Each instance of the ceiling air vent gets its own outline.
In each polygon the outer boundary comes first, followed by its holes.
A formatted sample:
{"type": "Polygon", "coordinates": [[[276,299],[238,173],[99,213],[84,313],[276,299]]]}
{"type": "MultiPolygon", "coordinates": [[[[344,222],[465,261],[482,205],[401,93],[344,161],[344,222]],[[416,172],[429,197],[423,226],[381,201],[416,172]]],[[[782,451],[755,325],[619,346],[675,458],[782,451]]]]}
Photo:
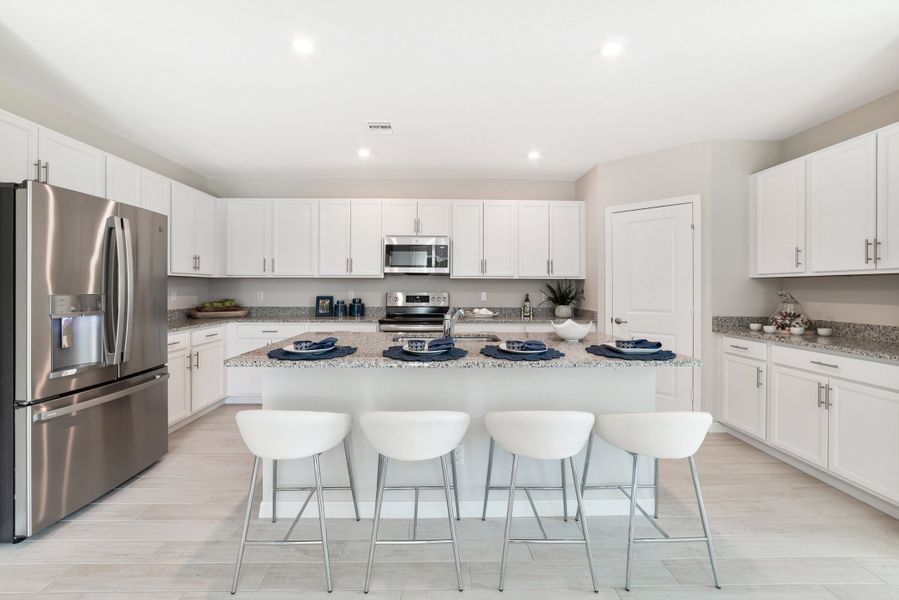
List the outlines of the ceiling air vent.
{"type": "Polygon", "coordinates": [[[392,123],[385,121],[368,121],[367,126],[368,132],[374,134],[392,134],[393,132],[392,123]]]}

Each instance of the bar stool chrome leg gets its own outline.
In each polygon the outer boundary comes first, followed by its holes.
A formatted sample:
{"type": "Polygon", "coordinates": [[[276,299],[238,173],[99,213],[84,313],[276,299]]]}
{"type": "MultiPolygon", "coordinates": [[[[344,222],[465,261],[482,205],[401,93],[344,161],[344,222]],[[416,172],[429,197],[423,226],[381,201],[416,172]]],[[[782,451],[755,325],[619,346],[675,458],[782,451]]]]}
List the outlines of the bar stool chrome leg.
{"type": "Polygon", "coordinates": [[[711,535],[697,473],[694,457],[690,456],[688,459],[690,467],[695,492],[705,538],[716,588],[721,588],[711,535]]]}
{"type": "Polygon", "coordinates": [[[513,454],[509,490],[506,521],[504,531],[504,537],[498,590],[503,592],[506,566],[509,550],[514,502],[515,487],[518,463],[518,456],[513,454]]]}
{"type": "Polygon", "coordinates": [[[332,592],[333,588],[332,583],[329,552],[326,529],[325,511],[322,488],[322,482],[320,464],[320,455],[317,454],[312,457],[314,466],[316,489],[316,495],[318,507],[323,554],[328,592],[332,592]]]}
{"type": "MultiPolygon", "coordinates": [[[[457,537],[451,502],[449,481],[446,456],[441,456],[441,463],[448,516],[448,520],[457,575],[458,587],[459,591],[463,591],[463,584],[461,568],[461,563],[457,537]]],[[[454,457],[450,453],[449,460],[454,462],[454,457]]],[[[458,519],[458,504],[457,505],[456,519],[458,519]]],[[[455,500],[458,503],[458,495],[455,500]]]]}
{"type": "Polygon", "coordinates": [[[659,460],[657,457],[654,462],[654,511],[653,515],[655,519],[659,519],[659,483],[660,479],[659,464],[659,460]]]}
{"type": "Polygon", "coordinates": [[[576,483],[578,476],[574,457],[569,457],[569,464],[572,474],[572,479],[575,483],[574,487],[577,504],[577,515],[581,517],[580,527],[584,541],[587,558],[592,580],[594,592],[598,594],[598,589],[589,534],[586,519],[586,515],[583,501],[583,497],[576,483]]]}
{"type": "Polygon", "coordinates": [[[272,515],[271,522],[274,523],[277,519],[277,502],[278,480],[278,461],[273,459],[272,464],[273,477],[272,478],[272,515]]]}
{"type": "MultiPolygon", "coordinates": [[[[566,482],[565,463],[564,459],[560,461],[561,475],[561,488],[563,503],[563,520],[567,522],[568,520],[567,488],[566,482]]],[[[574,482],[576,487],[577,484],[576,477],[574,482]]]]}
{"type": "Polygon", "coordinates": [[[455,457],[453,453],[450,453],[450,463],[452,475],[452,490],[454,495],[455,507],[455,520],[461,520],[460,511],[460,506],[457,475],[456,470],[455,457]]]}
{"type": "Polygon", "coordinates": [[[348,474],[349,486],[351,494],[356,522],[360,521],[360,517],[355,487],[354,474],[351,457],[351,451],[349,439],[349,435],[347,435],[343,441],[346,462],[348,474]]]}
{"type": "Polygon", "coordinates": [[[631,565],[635,534],[635,518],[637,493],[638,461],[638,457],[635,453],[633,457],[632,476],[632,480],[630,492],[630,505],[629,516],[628,539],[626,567],[626,580],[625,587],[626,591],[630,591],[631,573],[631,565]]]}
{"type": "Polygon", "coordinates": [[[240,546],[234,573],[231,590],[232,595],[236,593],[239,576],[246,545],[247,537],[255,492],[260,463],[261,459],[257,456],[254,462],[245,515],[244,526],[242,532],[240,546]]]}
{"type": "Polygon", "coordinates": [[[491,436],[489,447],[488,462],[486,480],[482,515],[481,520],[485,522],[489,494],[491,486],[491,479],[495,445],[495,441],[491,436]]]}
{"type": "Polygon", "coordinates": [[[368,593],[370,588],[370,582],[375,551],[377,544],[377,539],[386,478],[387,466],[388,459],[379,454],[376,497],[372,531],[371,544],[363,593],[368,593]]]}

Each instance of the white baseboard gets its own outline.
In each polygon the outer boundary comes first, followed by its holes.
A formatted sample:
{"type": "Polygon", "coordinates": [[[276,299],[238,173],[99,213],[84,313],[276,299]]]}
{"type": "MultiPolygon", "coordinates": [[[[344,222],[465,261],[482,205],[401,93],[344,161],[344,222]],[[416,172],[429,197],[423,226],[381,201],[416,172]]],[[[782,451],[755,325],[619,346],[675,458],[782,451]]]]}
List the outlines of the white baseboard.
{"type": "Polygon", "coordinates": [[[192,422],[211,412],[226,402],[226,398],[218,401],[183,419],[173,424],[169,425],[168,432],[170,434],[192,422]]]}

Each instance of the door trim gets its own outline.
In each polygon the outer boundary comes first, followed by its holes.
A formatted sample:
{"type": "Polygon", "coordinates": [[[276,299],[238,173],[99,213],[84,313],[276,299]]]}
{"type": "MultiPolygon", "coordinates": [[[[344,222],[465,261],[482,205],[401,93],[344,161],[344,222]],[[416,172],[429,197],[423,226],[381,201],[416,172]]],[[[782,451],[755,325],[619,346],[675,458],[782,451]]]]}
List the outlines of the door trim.
{"type": "MultiPolygon", "coordinates": [[[[608,325],[613,318],[612,311],[612,218],[614,214],[688,204],[692,210],[693,233],[693,357],[702,359],[702,297],[701,293],[702,279],[702,198],[700,194],[687,195],[606,207],[605,212],[604,273],[598,285],[605,289],[598,290],[598,297],[604,297],[604,316],[601,331],[608,333],[608,325]]],[[[693,396],[692,405],[694,411],[702,408],[701,387],[701,378],[697,367],[691,367],[693,396]]]]}

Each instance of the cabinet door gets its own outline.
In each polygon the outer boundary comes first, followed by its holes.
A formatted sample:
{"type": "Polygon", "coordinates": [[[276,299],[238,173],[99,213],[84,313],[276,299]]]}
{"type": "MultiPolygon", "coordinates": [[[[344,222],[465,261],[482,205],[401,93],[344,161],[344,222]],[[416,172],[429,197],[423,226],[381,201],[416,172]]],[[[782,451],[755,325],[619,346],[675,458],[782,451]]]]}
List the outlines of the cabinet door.
{"type": "Polygon", "coordinates": [[[352,200],[351,205],[351,216],[350,237],[351,277],[383,277],[383,241],[381,231],[381,200],[352,200]]]}
{"type": "MultiPolygon", "coordinates": [[[[582,202],[549,202],[550,274],[552,278],[581,278],[585,276],[585,267],[583,263],[584,247],[585,242],[583,231],[584,206],[582,202]]],[[[519,252],[522,247],[519,242],[519,252]]]]}
{"type": "Polygon", "coordinates": [[[171,185],[171,181],[167,178],[150,171],[143,169],[141,174],[142,184],[141,199],[143,208],[168,216],[170,214],[171,194],[172,189],[171,185]]]}
{"type": "Polygon", "coordinates": [[[437,200],[421,200],[418,204],[418,233],[423,235],[438,236],[449,236],[451,229],[450,212],[451,214],[451,205],[449,201],[437,200]]]}
{"type": "Polygon", "coordinates": [[[224,384],[224,342],[217,342],[192,348],[193,352],[193,365],[191,377],[191,409],[194,413],[225,397],[224,384]]]}
{"type": "Polygon", "coordinates": [[[36,164],[37,158],[37,145],[38,127],[32,123],[6,112],[0,111],[0,181],[7,182],[21,182],[28,179],[34,179],[38,177],[36,164]]]}
{"type": "Polygon", "coordinates": [[[505,278],[513,278],[516,274],[515,266],[516,246],[517,201],[484,201],[483,232],[483,245],[484,273],[486,277],[505,278]]]}
{"type": "Polygon", "coordinates": [[[878,133],[877,150],[878,156],[877,233],[878,246],[876,250],[877,269],[899,269],[899,124],[882,129],[878,133]]]}
{"type": "Polygon", "coordinates": [[[190,391],[190,378],[191,356],[186,348],[178,351],[169,353],[167,365],[169,374],[168,387],[168,421],[170,425],[191,414],[190,391]]]}
{"type": "Polygon", "coordinates": [[[829,469],[836,474],[885,497],[894,502],[899,502],[899,392],[884,390],[862,384],[830,379],[830,403],[829,469]]]}
{"type": "Polygon", "coordinates": [[[752,178],[752,184],[755,207],[755,272],[760,275],[802,273],[806,272],[806,159],[798,159],[755,174],[752,178]]]}
{"type": "Polygon", "coordinates": [[[418,202],[415,200],[398,200],[392,199],[383,201],[383,227],[385,236],[416,235],[417,231],[416,225],[418,217],[418,202]]]}
{"type": "Polygon", "coordinates": [[[269,215],[270,201],[255,199],[228,199],[226,203],[226,221],[227,241],[226,274],[233,276],[267,276],[270,272],[269,215]]]}
{"type": "Polygon", "coordinates": [[[170,273],[175,274],[196,275],[195,247],[193,230],[194,212],[193,190],[186,186],[173,182],[171,186],[171,199],[169,224],[170,240],[170,273]]]}
{"type": "Polygon", "coordinates": [[[827,410],[823,406],[826,378],[816,375],[778,365],[773,365],[770,372],[770,412],[768,440],[771,444],[785,451],[822,468],[827,468],[827,410]]]}
{"type": "Polygon", "coordinates": [[[766,415],[765,366],[764,362],[724,353],[722,357],[722,397],[721,420],[729,425],[764,441],[766,432],[766,415]]]}
{"type": "Polygon", "coordinates": [[[196,273],[205,275],[212,275],[214,266],[214,230],[215,222],[214,199],[204,193],[193,190],[194,214],[193,223],[195,251],[198,257],[196,273]]]}
{"type": "Polygon", "coordinates": [[[47,167],[44,176],[49,184],[101,197],[105,197],[105,155],[102,151],[52,131],[44,129],[39,129],[38,155],[47,167]]]}
{"type": "Polygon", "coordinates": [[[518,237],[519,241],[518,264],[518,275],[522,278],[549,278],[550,242],[550,213],[549,202],[543,201],[524,201],[519,203],[518,210],[518,237]]]}
{"type": "Polygon", "coordinates": [[[272,220],[271,233],[272,237],[271,274],[275,276],[312,276],[316,274],[317,237],[316,204],[315,200],[304,200],[286,199],[282,200],[272,200],[271,209],[272,220]]]}
{"type": "Polygon", "coordinates": [[[810,271],[817,273],[836,273],[850,271],[873,270],[875,266],[872,247],[876,233],[876,177],[877,173],[876,156],[877,134],[872,133],[836,145],[813,154],[808,159],[809,257],[810,271]]]}
{"type": "Polygon", "coordinates": [[[482,269],[483,247],[483,203],[479,201],[454,202],[452,213],[451,277],[481,277],[483,273],[482,269]]]}
{"type": "Polygon", "coordinates": [[[143,207],[142,194],[141,167],[111,155],[106,155],[106,198],[118,202],[139,207],[143,207]]]}
{"type": "Polygon", "coordinates": [[[335,199],[319,200],[318,255],[318,273],[322,276],[336,276],[345,277],[349,276],[350,228],[350,200],[335,199]]]}

